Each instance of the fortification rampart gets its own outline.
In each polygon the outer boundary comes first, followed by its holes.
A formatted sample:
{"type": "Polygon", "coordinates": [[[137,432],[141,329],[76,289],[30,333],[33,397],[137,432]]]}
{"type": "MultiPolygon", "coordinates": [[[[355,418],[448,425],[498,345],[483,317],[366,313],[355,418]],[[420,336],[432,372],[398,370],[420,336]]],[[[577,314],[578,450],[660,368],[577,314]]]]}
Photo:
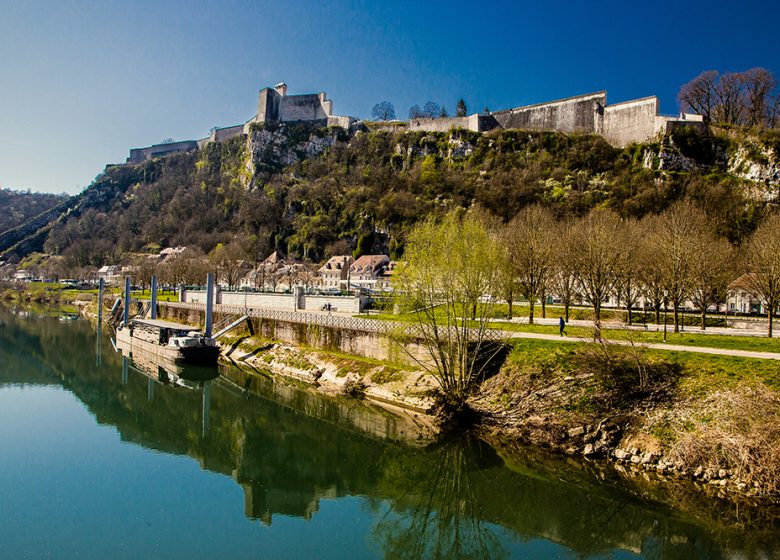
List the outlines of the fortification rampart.
{"type": "Polygon", "coordinates": [[[656,118],[658,114],[658,99],[654,96],[606,106],[604,118],[603,136],[613,145],[623,147],[632,142],[650,139],[658,133],[658,124],[656,118]]]}
{"type": "Polygon", "coordinates": [[[555,101],[501,111],[491,113],[502,128],[552,130],[569,133],[577,132],[596,133],[602,133],[604,108],[606,104],[606,92],[599,92],[555,101]]]}
{"type": "Polygon", "coordinates": [[[174,153],[185,152],[198,149],[198,142],[193,140],[192,140],[153,145],[148,147],[131,149],[126,163],[140,163],[144,161],[174,153]]]}

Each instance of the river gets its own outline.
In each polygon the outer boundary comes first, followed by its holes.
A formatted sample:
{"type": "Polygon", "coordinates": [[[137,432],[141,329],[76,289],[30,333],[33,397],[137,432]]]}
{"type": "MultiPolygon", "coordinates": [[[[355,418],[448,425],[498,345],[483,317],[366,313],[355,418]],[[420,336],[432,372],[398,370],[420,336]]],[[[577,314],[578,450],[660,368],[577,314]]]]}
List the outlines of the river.
{"type": "Polygon", "coordinates": [[[221,365],[217,379],[178,383],[148,364],[136,364],[114,351],[107,334],[98,337],[89,321],[65,321],[0,309],[0,558],[482,558],[770,558],[779,550],[774,526],[758,526],[722,505],[703,508],[723,512],[701,516],[701,509],[673,510],[607,473],[572,461],[532,452],[511,455],[472,437],[425,445],[414,431],[414,417],[400,418],[359,401],[324,396],[308,388],[275,379],[262,372],[221,365]]]}

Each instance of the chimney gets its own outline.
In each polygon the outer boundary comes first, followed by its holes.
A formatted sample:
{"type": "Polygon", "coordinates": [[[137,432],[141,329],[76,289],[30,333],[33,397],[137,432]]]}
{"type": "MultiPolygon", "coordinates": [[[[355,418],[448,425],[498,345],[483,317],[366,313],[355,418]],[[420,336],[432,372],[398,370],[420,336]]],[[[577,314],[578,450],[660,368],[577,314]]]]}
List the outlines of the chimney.
{"type": "Polygon", "coordinates": [[[283,97],[287,95],[287,84],[284,82],[280,82],[274,86],[274,89],[283,97]]]}

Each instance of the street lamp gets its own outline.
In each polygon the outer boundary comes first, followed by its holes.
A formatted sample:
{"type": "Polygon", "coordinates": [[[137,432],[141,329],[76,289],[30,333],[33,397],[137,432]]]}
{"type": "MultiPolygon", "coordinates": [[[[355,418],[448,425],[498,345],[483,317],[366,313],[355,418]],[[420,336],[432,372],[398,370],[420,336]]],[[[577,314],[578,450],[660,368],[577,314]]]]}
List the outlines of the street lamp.
{"type": "Polygon", "coordinates": [[[669,291],[665,288],[663,292],[664,294],[664,319],[663,342],[666,343],[667,341],[667,313],[668,295],[669,291]]]}

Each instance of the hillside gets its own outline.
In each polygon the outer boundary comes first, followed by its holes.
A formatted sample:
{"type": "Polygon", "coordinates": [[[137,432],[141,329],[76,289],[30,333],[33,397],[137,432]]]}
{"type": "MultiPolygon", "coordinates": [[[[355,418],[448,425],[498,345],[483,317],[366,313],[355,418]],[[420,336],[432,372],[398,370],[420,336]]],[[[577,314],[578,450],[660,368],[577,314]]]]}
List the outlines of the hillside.
{"type": "Polygon", "coordinates": [[[264,256],[275,248],[314,260],[357,248],[359,252],[386,251],[393,257],[401,254],[406,232],[419,218],[454,207],[478,205],[506,221],[526,205],[539,201],[560,216],[579,215],[596,206],[607,206],[626,216],[638,216],[663,209],[679,198],[690,197],[706,210],[721,235],[736,243],[753,230],[769,204],[777,204],[780,176],[780,132],[751,133],[740,130],[719,130],[704,137],[681,129],[658,142],[615,149],[598,135],[569,135],[552,132],[505,130],[481,133],[458,130],[447,132],[410,132],[362,127],[349,133],[339,128],[314,128],[310,126],[255,125],[250,135],[208,145],[200,151],[173,155],[138,164],[108,167],[64,212],[10,243],[0,234],[0,250],[22,256],[39,249],[69,257],[76,265],[99,265],[118,258],[121,253],[172,245],[198,246],[206,252],[238,235],[247,254],[264,256]]]}
{"type": "Polygon", "coordinates": [[[27,191],[19,191],[3,188],[0,192],[0,234],[22,225],[29,220],[50,210],[67,199],[67,195],[62,194],[40,193],[27,191]]]}

